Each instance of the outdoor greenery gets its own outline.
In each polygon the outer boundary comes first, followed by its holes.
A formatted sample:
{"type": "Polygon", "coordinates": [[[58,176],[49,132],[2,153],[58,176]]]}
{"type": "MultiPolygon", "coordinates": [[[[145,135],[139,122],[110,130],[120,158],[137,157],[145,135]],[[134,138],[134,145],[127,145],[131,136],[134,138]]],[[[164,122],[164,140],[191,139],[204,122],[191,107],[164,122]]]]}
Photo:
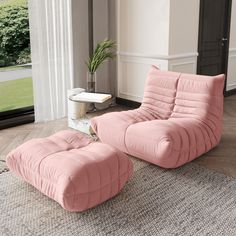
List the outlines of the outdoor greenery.
{"type": "Polygon", "coordinates": [[[0,113],[4,111],[16,109],[33,105],[33,99],[32,78],[12,79],[17,77],[20,70],[24,70],[29,69],[32,67],[27,65],[19,66],[21,64],[25,64],[31,62],[30,53],[30,47],[29,26],[28,13],[27,0],[0,0],[0,113]]]}
{"type": "Polygon", "coordinates": [[[86,62],[86,64],[90,73],[94,73],[101,64],[105,61],[109,59],[111,59],[115,57],[114,49],[116,44],[112,41],[108,39],[106,39],[97,44],[96,48],[93,53],[90,57],[88,62],[86,62]]]}
{"type": "Polygon", "coordinates": [[[0,2],[0,67],[18,64],[22,64],[30,62],[30,45],[29,26],[28,13],[27,0],[10,0],[6,1],[2,0],[0,2]]]}
{"type": "Polygon", "coordinates": [[[10,81],[0,82],[0,92],[1,98],[5,98],[4,99],[0,99],[0,112],[19,108],[24,107],[32,106],[33,104],[33,99],[32,82],[32,78],[22,78],[24,79],[19,79],[10,81]]]}

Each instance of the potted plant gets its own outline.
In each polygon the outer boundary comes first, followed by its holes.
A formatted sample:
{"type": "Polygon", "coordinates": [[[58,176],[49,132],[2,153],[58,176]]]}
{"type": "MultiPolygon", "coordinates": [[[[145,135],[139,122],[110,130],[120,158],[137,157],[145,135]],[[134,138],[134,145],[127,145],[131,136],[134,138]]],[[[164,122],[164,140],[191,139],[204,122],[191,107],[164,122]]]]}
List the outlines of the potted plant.
{"type": "Polygon", "coordinates": [[[87,76],[87,92],[95,92],[96,80],[96,72],[98,68],[101,64],[109,59],[113,59],[115,56],[114,50],[115,46],[116,45],[114,41],[108,39],[104,39],[104,40],[98,43],[93,53],[89,58],[89,59],[86,63],[88,69],[87,76]]]}

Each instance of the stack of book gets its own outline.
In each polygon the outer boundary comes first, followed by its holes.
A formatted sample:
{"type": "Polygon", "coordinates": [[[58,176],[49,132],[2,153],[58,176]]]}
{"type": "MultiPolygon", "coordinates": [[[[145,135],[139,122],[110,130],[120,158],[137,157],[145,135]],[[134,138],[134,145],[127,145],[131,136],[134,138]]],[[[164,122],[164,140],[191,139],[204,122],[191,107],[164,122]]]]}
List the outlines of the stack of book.
{"type": "Polygon", "coordinates": [[[80,93],[71,97],[72,102],[73,101],[82,102],[101,103],[102,103],[106,101],[111,98],[111,95],[110,94],[94,93],[83,92],[81,93],[80,93]]]}

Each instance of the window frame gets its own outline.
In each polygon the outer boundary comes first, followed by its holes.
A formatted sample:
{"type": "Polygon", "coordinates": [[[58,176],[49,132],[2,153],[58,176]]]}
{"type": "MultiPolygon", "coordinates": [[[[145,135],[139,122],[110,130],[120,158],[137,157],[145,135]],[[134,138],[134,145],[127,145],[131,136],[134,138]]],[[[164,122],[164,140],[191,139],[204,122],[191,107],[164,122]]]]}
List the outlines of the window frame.
{"type": "Polygon", "coordinates": [[[34,106],[27,106],[29,107],[25,107],[11,110],[0,112],[0,130],[3,129],[12,127],[24,124],[31,123],[35,121],[34,112],[34,106]]]}

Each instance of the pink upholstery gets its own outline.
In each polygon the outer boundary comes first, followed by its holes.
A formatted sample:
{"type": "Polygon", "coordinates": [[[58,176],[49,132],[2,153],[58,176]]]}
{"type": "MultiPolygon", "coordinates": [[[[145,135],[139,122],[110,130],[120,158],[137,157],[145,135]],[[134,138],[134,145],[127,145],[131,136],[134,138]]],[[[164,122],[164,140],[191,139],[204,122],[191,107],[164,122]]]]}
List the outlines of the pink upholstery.
{"type": "Polygon", "coordinates": [[[156,68],[152,67],[147,79],[143,101],[141,107],[135,110],[117,113],[111,113],[98,117],[93,118],[91,122],[92,127],[102,141],[114,146],[127,153],[165,168],[174,168],[182,165],[192,160],[213,148],[219,143],[221,137],[222,129],[223,99],[224,75],[212,76],[203,76],[160,71],[156,68]]]}
{"type": "Polygon", "coordinates": [[[144,97],[140,108],[145,111],[154,115],[147,120],[154,119],[168,119],[171,114],[173,110],[176,93],[176,89],[178,81],[180,74],[176,72],[167,72],[158,70],[156,67],[152,66],[147,79],[144,92],[144,97]]]}
{"type": "Polygon", "coordinates": [[[109,144],[115,147],[124,152],[129,153],[125,143],[126,135],[126,131],[130,125],[141,122],[148,121],[156,119],[167,119],[170,115],[172,111],[174,106],[174,102],[176,94],[176,88],[178,79],[181,74],[174,72],[168,72],[168,73],[160,71],[155,67],[153,66],[149,73],[145,88],[143,102],[140,108],[133,110],[118,112],[109,113],[91,120],[91,124],[93,129],[98,135],[101,141],[109,144]],[[158,77],[158,80],[155,78],[158,77]]]}
{"type": "Polygon", "coordinates": [[[106,144],[98,142],[94,143],[86,136],[79,132],[69,131],[62,131],[47,138],[35,139],[28,141],[11,152],[7,157],[7,164],[10,170],[14,172],[43,193],[58,202],[64,208],[70,211],[82,211],[95,206],[105,201],[114,196],[120,191],[132,174],[133,168],[132,163],[125,154],[106,144]]]}

